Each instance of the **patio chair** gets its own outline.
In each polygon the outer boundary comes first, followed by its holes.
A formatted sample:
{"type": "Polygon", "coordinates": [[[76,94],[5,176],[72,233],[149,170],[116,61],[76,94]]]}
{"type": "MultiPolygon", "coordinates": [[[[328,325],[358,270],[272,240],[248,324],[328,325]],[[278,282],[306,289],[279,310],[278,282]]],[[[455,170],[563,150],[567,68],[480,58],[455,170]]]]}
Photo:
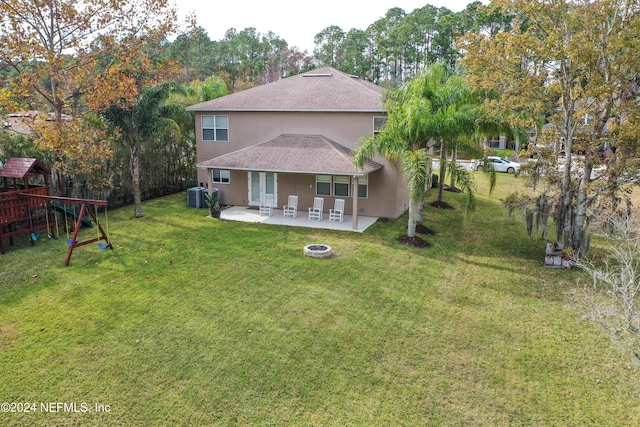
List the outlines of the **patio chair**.
{"type": "Polygon", "coordinates": [[[288,201],[287,205],[283,206],[283,217],[285,218],[291,216],[289,217],[296,218],[297,216],[297,212],[298,196],[294,195],[289,195],[288,197],[288,201]]]}
{"type": "Polygon", "coordinates": [[[263,215],[269,216],[269,217],[273,215],[274,195],[272,194],[266,194],[263,199],[263,202],[260,206],[260,216],[265,216],[263,215]]]}
{"type": "Polygon", "coordinates": [[[314,206],[309,208],[309,214],[308,218],[309,220],[313,219],[317,219],[318,221],[322,221],[322,217],[324,198],[316,197],[314,199],[314,206]]]}
{"type": "Polygon", "coordinates": [[[330,213],[329,220],[330,222],[334,220],[338,220],[341,224],[343,222],[344,212],[345,200],[343,199],[335,199],[334,208],[330,210],[329,215],[330,213]]]}

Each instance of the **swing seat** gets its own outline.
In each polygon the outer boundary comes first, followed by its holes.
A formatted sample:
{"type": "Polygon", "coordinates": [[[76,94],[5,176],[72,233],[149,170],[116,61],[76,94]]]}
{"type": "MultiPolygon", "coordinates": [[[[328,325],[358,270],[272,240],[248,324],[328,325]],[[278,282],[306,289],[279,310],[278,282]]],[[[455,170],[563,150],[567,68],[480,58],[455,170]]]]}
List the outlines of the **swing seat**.
{"type": "Polygon", "coordinates": [[[31,233],[31,238],[33,242],[34,240],[34,242],[38,240],[38,236],[34,233],[31,233]]]}
{"type": "Polygon", "coordinates": [[[111,244],[109,243],[106,245],[105,246],[102,242],[98,242],[98,246],[99,246],[101,250],[105,250],[111,248],[111,244]]]}
{"type": "MultiPolygon", "coordinates": [[[[69,245],[71,245],[75,243],[71,240],[73,239],[69,239],[67,240],[69,245]]],[[[75,242],[76,243],[78,243],[77,239],[75,242]]]]}

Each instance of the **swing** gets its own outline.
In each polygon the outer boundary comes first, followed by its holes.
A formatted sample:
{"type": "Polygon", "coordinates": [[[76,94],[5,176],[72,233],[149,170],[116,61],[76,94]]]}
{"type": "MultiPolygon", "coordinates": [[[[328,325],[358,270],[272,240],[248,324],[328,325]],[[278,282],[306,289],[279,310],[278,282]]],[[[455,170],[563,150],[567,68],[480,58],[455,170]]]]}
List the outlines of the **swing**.
{"type": "MultiPolygon", "coordinates": [[[[98,226],[97,219],[98,216],[97,211],[97,207],[95,207],[96,215],[96,229],[98,241],[98,245],[101,250],[105,250],[110,248],[111,247],[111,243],[107,240],[108,243],[105,246],[100,240],[100,227],[98,226]]],[[[109,230],[108,215],[107,210],[107,206],[105,206],[105,218],[106,234],[108,238],[109,230]]]]}
{"type": "Polygon", "coordinates": [[[58,239],[60,235],[59,229],[59,226],[58,213],[56,212],[54,212],[55,223],[56,227],[56,235],[58,239]]]}
{"type": "Polygon", "coordinates": [[[55,238],[52,232],[52,228],[49,221],[50,209],[47,205],[47,202],[44,202],[45,212],[45,216],[47,228],[48,238],[50,240],[55,240],[55,238]]]}
{"type": "MultiPolygon", "coordinates": [[[[74,244],[72,240],[69,236],[69,229],[70,225],[69,221],[68,216],[69,215],[66,203],[65,203],[64,207],[65,213],[66,229],[67,241],[70,246],[74,244]]],[[[75,205],[74,204],[73,211],[74,219],[76,216],[75,205]]],[[[77,243],[77,239],[76,242],[74,243],[77,243]]]]}
{"type": "MultiPolygon", "coordinates": [[[[65,266],[69,265],[72,254],[75,248],[97,242],[101,250],[114,249],[109,239],[108,232],[108,215],[107,206],[108,202],[105,200],[94,200],[30,194],[22,194],[28,197],[46,199],[52,201],[43,203],[38,208],[39,213],[44,208],[46,225],[48,230],[49,238],[59,238],[60,234],[59,228],[60,222],[59,214],[64,215],[64,223],[67,240],[69,247],[65,261],[65,266]],[[98,230],[98,237],[78,242],[78,234],[82,225],[92,227],[94,223],[98,230]],[[105,218],[107,233],[99,223],[97,214],[99,206],[105,206],[105,218]],[[70,237],[71,226],[70,216],[76,219],[73,228],[73,237],[70,237]],[[82,203],[80,211],[81,212],[77,213],[75,204],[82,203]],[[74,203],[73,210],[68,208],[66,202],[74,203]],[[49,218],[50,211],[54,213],[54,219],[49,218]],[[54,220],[56,228],[54,233],[53,226],[54,220]],[[91,219],[85,217],[85,215],[91,216],[91,219]],[[64,201],[64,205],[60,204],[64,201]],[[90,209],[93,205],[94,209],[90,209]]],[[[34,222],[31,210],[31,204],[26,204],[25,208],[27,212],[22,211],[23,214],[28,212],[28,229],[24,231],[30,232],[32,238],[31,243],[33,247],[34,240],[39,238],[35,232],[37,229],[44,228],[40,217],[37,216],[37,226],[34,222]]]]}
{"type": "MultiPolygon", "coordinates": [[[[31,231],[31,238],[32,242],[34,242],[38,240],[38,235],[34,232],[33,225],[33,220],[31,208],[29,203],[28,208],[29,218],[29,222],[31,231]]],[[[39,226],[39,218],[36,214],[36,220],[37,218],[38,222],[37,226],[39,226]]]]}
{"type": "MultiPolygon", "coordinates": [[[[48,218],[48,214],[46,202],[45,202],[38,206],[38,208],[35,212],[36,223],[35,230],[41,229],[41,217],[40,212],[43,207],[47,226],[48,239],[52,239],[50,232],[50,230],[48,218]]],[[[34,230],[31,234],[31,238],[34,242],[38,240],[40,236],[34,230]]]]}

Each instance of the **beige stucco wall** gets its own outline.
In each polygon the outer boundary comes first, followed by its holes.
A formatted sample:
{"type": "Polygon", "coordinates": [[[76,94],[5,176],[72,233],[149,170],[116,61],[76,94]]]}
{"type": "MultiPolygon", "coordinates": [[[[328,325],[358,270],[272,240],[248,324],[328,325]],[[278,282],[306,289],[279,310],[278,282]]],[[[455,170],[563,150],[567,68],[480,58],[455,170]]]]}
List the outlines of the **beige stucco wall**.
{"type": "MultiPolygon", "coordinates": [[[[373,132],[373,118],[381,115],[372,113],[294,112],[208,112],[203,115],[227,115],[229,120],[229,142],[202,142],[201,121],[203,113],[197,112],[196,116],[197,160],[201,162],[244,148],[268,141],[282,134],[303,134],[322,135],[348,148],[354,149],[362,137],[373,132]]],[[[374,159],[385,166],[369,176],[369,198],[358,200],[359,215],[396,218],[404,213],[408,207],[406,186],[402,183],[401,170],[391,167],[382,157],[374,159]]],[[[277,183],[278,207],[281,208],[286,202],[289,194],[299,195],[299,208],[303,210],[312,205],[315,192],[315,175],[293,174],[278,174],[277,183]]],[[[230,184],[212,183],[210,170],[198,169],[198,181],[220,189],[222,203],[232,205],[248,205],[248,176],[246,171],[231,171],[230,184]]],[[[325,211],[333,207],[334,197],[325,197],[325,211]]],[[[352,198],[346,200],[346,214],[352,214],[352,198]]]]}

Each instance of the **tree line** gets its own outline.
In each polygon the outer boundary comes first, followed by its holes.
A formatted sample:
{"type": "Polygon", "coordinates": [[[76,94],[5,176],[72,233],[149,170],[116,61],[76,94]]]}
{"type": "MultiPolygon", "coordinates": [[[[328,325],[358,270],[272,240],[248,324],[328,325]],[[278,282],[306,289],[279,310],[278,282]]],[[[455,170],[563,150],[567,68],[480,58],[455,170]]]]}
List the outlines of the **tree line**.
{"type": "Polygon", "coordinates": [[[263,35],[254,28],[246,28],[240,31],[234,28],[229,29],[221,40],[211,40],[205,29],[197,25],[196,17],[191,17],[187,29],[165,45],[165,55],[180,64],[181,79],[186,83],[213,75],[222,76],[231,92],[266,83],[322,66],[329,66],[384,86],[394,86],[414,76],[418,71],[435,62],[444,62],[455,68],[462,55],[462,50],[454,44],[456,39],[469,32],[493,32],[509,27],[511,17],[491,10],[478,0],[469,4],[463,11],[453,12],[445,7],[436,7],[428,4],[409,13],[398,7],[389,9],[385,15],[371,24],[365,29],[352,28],[347,31],[333,24],[322,30],[314,38],[315,47],[311,53],[291,45],[271,31],[263,35]]]}

